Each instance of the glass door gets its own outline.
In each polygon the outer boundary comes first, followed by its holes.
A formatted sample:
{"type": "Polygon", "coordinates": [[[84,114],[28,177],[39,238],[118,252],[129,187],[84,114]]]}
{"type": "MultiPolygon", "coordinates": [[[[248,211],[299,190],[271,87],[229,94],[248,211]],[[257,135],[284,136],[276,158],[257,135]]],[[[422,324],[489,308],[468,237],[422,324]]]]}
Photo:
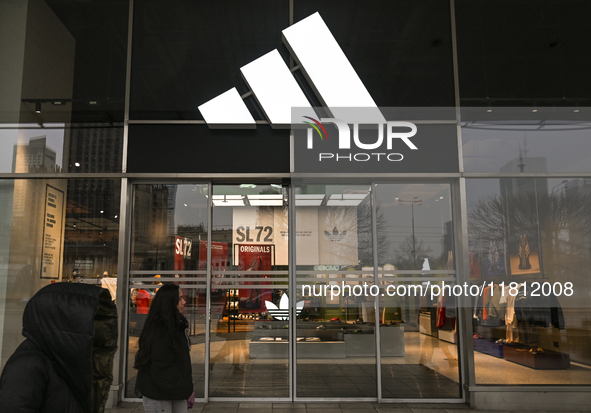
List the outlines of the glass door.
{"type": "Polygon", "coordinates": [[[456,317],[457,311],[453,297],[436,294],[445,284],[453,286],[456,281],[453,242],[454,237],[449,184],[380,184],[361,185],[310,184],[295,186],[296,243],[295,247],[297,291],[296,310],[299,314],[296,325],[296,398],[393,398],[402,399],[425,398],[460,398],[456,317]]]}
{"type": "Polygon", "coordinates": [[[129,283],[127,361],[125,398],[136,398],[134,390],[137,371],[133,367],[139,337],[153,298],[161,286],[167,283],[175,283],[179,285],[187,303],[183,313],[189,322],[189,329],[194,390],[196,398],[204,398],[205,392],[206,319],[207,304],[206,300],[208,216],[208,184],[147,184],[134,186],[133,197],[129,283]]]}
{"type": "Polygon", "coordinates": [[[279,399],[289,397],[289,333],[287,304],[289,247],[288,240],[288,202],[287,189],[279,185],[244,184],[240,185],[214,185],[212,198],[213,208],[211,255],[212,267],[209,378],[209,396],[214,398],[241,397],[265,397],[279,399]]]}
{"type": "Polygon", "coordinates": [[[454,253],[454,237],[449,184],[375,184],[376,211],[375,216],[378,247],[378,281],[380,288],[379,297],[381,390],[383,398],[461,398],[459,380],[457,314],[456,301],[453,295],[442,293],[443,286],[454,287],[456,279],[454,253]]]}
{"type": "Polygon", "coordinates": [[[298,398],[344,398],[377,397],[375,328],[376,318],[374,300],[366,290],[373,285],[372,207],[369,184],[363,185],[303,185],[295,188],[296,231],[296,278],[298,286],[296,308],[300,310],[296,326],[296,394],[298,398]]]}

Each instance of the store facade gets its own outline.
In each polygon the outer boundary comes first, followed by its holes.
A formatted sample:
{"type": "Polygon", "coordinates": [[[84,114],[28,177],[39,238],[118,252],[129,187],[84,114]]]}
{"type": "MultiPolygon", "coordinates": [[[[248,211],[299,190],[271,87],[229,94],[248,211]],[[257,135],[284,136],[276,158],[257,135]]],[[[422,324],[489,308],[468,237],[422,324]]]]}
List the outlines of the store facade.
{"type": "Polygon", "coordinates": [[[2,3],[3,55],[0,184],[0,354],[2,366],[21,341],[21,315],[29,298],[45,285],[59,281],[93,283],[110,290],[120,315],[120,343],[109,404],[135,399],[133,359],[149,304],[160,285],[178,282],[186,296],[195,392],[200,400],[467,402],[480,409],[588,411],[591,385],[591,286],[591,159],[589,57],[591,34],[584,17],[591,11],[586,2],[390,1],[353,2],[307,1],[213,2],[115,1],[95,3],[34,0],[2,3]]]}

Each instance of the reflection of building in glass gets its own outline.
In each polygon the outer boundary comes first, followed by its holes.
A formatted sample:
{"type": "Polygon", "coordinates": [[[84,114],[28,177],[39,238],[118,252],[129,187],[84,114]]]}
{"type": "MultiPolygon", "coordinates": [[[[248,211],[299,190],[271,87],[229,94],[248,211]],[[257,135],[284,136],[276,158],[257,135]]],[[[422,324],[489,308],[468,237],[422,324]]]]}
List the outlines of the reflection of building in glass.
{"type": "Polygon", "coordinates": [[[564,191],[567,196],[574,194],[581,194],[591,195],[591,178],[580,178],[578,179],[574,179],[569,181],[565,183],[564,187],[564,191]]]}
{"type": "MultiPolygon", "coordinates": [[[[14,145],[13,156],[12,170],[17,173],[38,172],[60,172],[60,168],[56,163],[56,151],[47,146],[47,141],[46,136],[35,137],[30,139],[28,144],[20,144],[14,145]]],[[[30,202],[37,203],[40,195],[27,189],[29,180],[19,180],[15,182],[13,200],[13,217],[22,217],[25,213],[25,206],[30,202]],[[33,198],[27,201],[27,197],[33,198]]]]}
{"type": "Polygon", "coordinates": [[[168,236],[168,223],[169,185],[139,185],[134,192],[134,208],[135,212],[132,229],[134,242],[131,265],[133,269],[159,269],[171,264],[172,254],[172,242],[168,236]]]}
{"type": "Polygon", "coordinates": [[[167,230],[168,234],[176,234],[177,232],[175,224],[175,213],[176,201],[177,185],[167,185],[168,193],[167,218],[167,230]]]}
{"type": "MultiPolygon", "coordinates": [[[[66,263],[69,267],[65,275],[69,275],[75,270],[79,275],[95,276],[102,275],[105,271],[112,275],[116,270],[116,261],[112,250],[117,248],[118,236],[117,225],[118,219],[120,182],[109,179],[83,179],[68,181],[68,213],[69,223],[66,236],[68,242],[66,248],[74,249],[73,259],[66,263]],[[86,262],[92,263],[91,268],[83,268],[86,262]]],[[[91,123],[87,124],[77,124],[75,128],[70,129],[69,154],[66,164],[69,172],[111,173],[120,172],[121,164],[122,129],[91,123]]]]}
{"type": "Polygon", "coordinates": [[[105,127],[101,124],[79,124],[77,128],[71,129],[70,136],[68,172],[81,172],[104,173],[120,172],[122,155],[123,128],[117,128],[105,127]]]}
{"type": "Polygon", "coordinates": [[[60,166],[56,164],[56,151],[46,145],[46,136],[39,136],[41,137],[31,138],[28,144],[20,144],[14,145],[13,156],[12,172],[20,173],[35,172],[60,172],[60,166]]]}
{"type": "Polygon", "coordinates": [[[80,276],[97,278],[106,273],[110,275],[117,273],[117,261],[113,252],[117,249],[119,235],[118,231],[119,203],[120,184],[117,180],[86,179],[82,180],[69,180],[67,187],[68,196],[66,208],[65,245],[67,257],[64,261],[64,278],[67,279],[75,273],[80,276]]]}

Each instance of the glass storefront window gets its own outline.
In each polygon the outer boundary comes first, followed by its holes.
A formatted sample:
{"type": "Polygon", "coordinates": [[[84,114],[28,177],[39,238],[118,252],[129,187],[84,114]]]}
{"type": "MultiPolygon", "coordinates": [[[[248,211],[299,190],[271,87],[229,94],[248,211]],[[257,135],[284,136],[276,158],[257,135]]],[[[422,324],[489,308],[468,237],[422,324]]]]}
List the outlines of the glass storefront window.
{"type": "Polygon", "coordinates": [[[591,171],[591,129],[589,125],[589,112],[576,107],[544,108],[531,107],[525,108],[510,107],[502,108],[494,108],[490,107],[471,107],[462,109],[462,149],[465,172],[490,173],[583,173],[591,171]]]}
{"type": "Polygon", "coordinates": [[[40,288],[55,282],[81,282],[98,285],[109,290],[113,299],[116,300],[119,235],[119,215],[120,181],[103,179],[67,180],[53,179],[0,179],[0,227],[4,231],[0,241],[0,300],[3,304],[0,319],[0,338],[1,364],[4,364],[24,338],[22,334],[22,315],[27,302],[40,288]]]}
{"type": "Polygon", "coordinates": [[[456,304],[452,298],[446,302],[430,299],[430,294],[410,295],[402,290],[429,289],[427,281],[440,286],[442,281],[453,284],[455,279],[450,193],[449,184],[375,184],[376,214],[372,212],[371,185],[302,185],[296,187],[296,250],[299,316],[296,326],[297,346],[297,396],[302,397],[376,397],[376,327],[380,328],[380,341],[382,394],[383,398],[460,397],[456,316],[456,304]],[[374,271],[373,224],[377,227],[378,269],[374,271]],[[400,295],[385,293],[397,289],[400,295]]]}
{"type": "Polygon", "coordinates": [[[381,348],[382,393],[384,398],[406,398],[429,397],[439,398],[460,397],[459,376],[457,311],[455,298],[438,294],[438,286],[455,284],[454,230],[451,214],[451,193],[449,184],[381,184],[376,184],[376,219],[378,250],[378,279],[381,289],[379,300],[381,348]]]}
{"type": "Polygon", "coordinates": [[[64,2],[57,0],[29,1],[25,4],[4,2],[0,6],[0,21],[6,29],[7,40],[0,47],[3,63],[0,73],[0,88],[2,95],[0,106],[0,123],[15,124],[79,124],[99,123],[112,126],[117,122],[123,122],[125,86],[129,0],[116,0],[105,2],[64,2]]]}
{"type": "Polygon", "coordinates": [[[130,274],[128,312],[128,342],[126,382],[126,397],[135,397],[134,390],[137,371],[132,368],[139,338],[153,298],[162,284],[174,282],[178,284],[185,297],[186,303],[184,314],[189,323],[189,335],[191,343],[191,355],[194,389],[196,397],[204,398],[205,382],[205,338],[207,302],[206,298],[208,207],[208,184],[145,184],[134,186],[133,201],[130,274]]]}
{"type": "Polygon", "coordinates": [[[483,298],[473,301],[476,384],[591,384],[591,360],[587,351],[591,334],[588,321],[590,317],[590,299],[587,279],[591,264],[589,252],[591,225],[589,214],[591,207],[591,183],[588,178],[503,178],[499,179],[467,179],[468,223],[470,251],[470,275],[472,284],[484,288],[483,298]]]}
{"type": "Polygon", "coordinates": [[[123,143],[123,128],[104,124],[87,124],[67,125],[63,123],[57,123],[42,126],[31,124],[0,124],[0,173],[116,173],[122,171],[123,143]]]}
{"type": "Polygon", "coordinates": [[[0,53],[3,63],[0,73],[1,98],[0,103],[0,173],[116,173],[122,171],[124,105],[127,52],[128,0],[116,0],[105,2],[65,2],[54,0],[28,2],[23,4],[4,2],[0,5],[0,23],[6,30],[6,41],[0,45],[0,53]]]}
{"type": "Polygon", "coordinates": [[[379,265],[384,267],[389,266],[393,270],[418,270],[422,269],[435,270],[451,270],[455,269],[453,253],[453,228],[451,216],[451,192],[448,184],[377,184],[376,189],[378,242],[379,246],[378,255],[379,265]]]}

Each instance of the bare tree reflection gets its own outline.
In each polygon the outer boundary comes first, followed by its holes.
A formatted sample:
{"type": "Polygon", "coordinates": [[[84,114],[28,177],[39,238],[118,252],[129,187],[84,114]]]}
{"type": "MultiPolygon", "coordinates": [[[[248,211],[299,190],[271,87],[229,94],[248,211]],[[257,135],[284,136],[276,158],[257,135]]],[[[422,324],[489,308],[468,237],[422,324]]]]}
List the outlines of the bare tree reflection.
{"type": "Polygon", "coordinates": [[[395,252],[395,260],[397,268],[419,269],[422,267],[423,259],[428,258],[432,259],[434,257],[431,256],[432,250],[430,247],[425,247],[423,240],[411,235],[409,235],[400,243],[398,248],[395,252]]]}
{"type": "Polygon", "coordinates": [[[575,262],[584,257],[588,260],[591,256],[591,191],[573,189],[558,192],[530,191],[515,194],[509,193],[490,196],[479,200],[468,210],[468,223],[469,237],[473,245],[477,243],[487,245],[491,242],[507,242],[509,237],[522,232],[530,231],[541,241],[540,252],[544,254],[543,260],[546,271],[562,271],[556,265],[571,269],[580,268],[575,262]]]}

